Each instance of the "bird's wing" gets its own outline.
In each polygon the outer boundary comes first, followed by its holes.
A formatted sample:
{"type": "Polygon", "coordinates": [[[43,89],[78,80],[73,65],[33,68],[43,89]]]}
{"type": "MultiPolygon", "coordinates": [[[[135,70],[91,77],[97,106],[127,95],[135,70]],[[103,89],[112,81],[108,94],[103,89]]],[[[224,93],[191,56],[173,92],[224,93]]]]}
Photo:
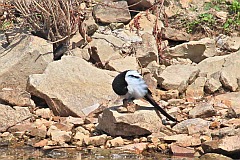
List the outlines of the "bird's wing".
{"type": "Polygon", "coordinates": [[[133,70],[130,70],[126,73],[125,80],[126,81],[128,86],[127,85],[128,93],[130,98],[134,98],[136,99],[143,98],[148,92],[148,88],[145,82],[142,78],[142,77],[138,72],[133,70]]]}
{"type": "Polygon", "coordinates": [[[158,110],[166,117],[170,120],[175,122],[179,122],[177,120],[170,115],[162,108],[157,104],[149,93],[144,96],[144,98],[152,105],[158,110]]]}

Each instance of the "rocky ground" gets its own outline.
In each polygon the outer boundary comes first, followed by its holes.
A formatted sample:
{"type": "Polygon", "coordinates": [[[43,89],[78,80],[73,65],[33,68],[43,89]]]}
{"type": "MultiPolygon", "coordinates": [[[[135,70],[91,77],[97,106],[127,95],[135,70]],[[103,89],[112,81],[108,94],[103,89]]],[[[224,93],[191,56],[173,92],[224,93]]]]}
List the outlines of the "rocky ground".
{"type": "MultiPolygon", "coordinates": [[[[166,1],[165,11],[169,21],[166,23],[167,18],[159,20],[156,15],[145,11],[131,15],[129,10],[118,9],[119,7],[128,6],[127,2],[123,1],[108,3],[115,7],[104,6],[100,4],[95,5],[89,17],[85,22],[89,33],[94,33],[87,44],[80,43],[85,39],[77,32],[71,40],[71,50],[68,55],[64,55],[61,60],[53,61],[52,44],[43,39],[24,32],[19,32],[19,29],[12,29],[10,34],[7,29],[0,36],[1,41],[0,52],[0,110],[0,146],[15,146],[28,145],[45,150],[50,150],[62,148],[72,148],[76,150],[113,149],[128,151],[138,154],[150,154],[156,152],[177,156],[192,157],[202,159],[224,159],[240,158],[240,132],[239,128],[240,124],[240,37],[239,26],[231,26],[230,30],[220,33],[210,29],[205,24],[201,24],[201,28],[197,28],[197,32],[190,34],[188,30],[179,24],[181,19],[198,17],[192,8],[202,8],[213,1],[204,1],[200,4],[193,1],[181,1],[177,4],[173,1],[166,1]],[[152,106],[143,100],[136,100],[137,107],[134,113],[121,113],[118,109],[122,102],[120,98],[113,92],[111,85],[113,79],[118,73],[128,69],[137,70],[142,73],[155,99],[167,112],[176,117],[179,123],[168,125],[163,125],[160,116],[156,113],[152,106]],[[161,39],[156,38],[156,26],[158,26],[161,39]]],[[[212,8],[209,13],[215,13],[216,25],[227,21],[228,14],[227,10],[222,11],[212,8]]],[[[146,3],[141,3],[133,9],[148,8],[153,4],[151,0],[146,3]]],[[[4,22],[4,14],[0,15],[4,22]]]]}

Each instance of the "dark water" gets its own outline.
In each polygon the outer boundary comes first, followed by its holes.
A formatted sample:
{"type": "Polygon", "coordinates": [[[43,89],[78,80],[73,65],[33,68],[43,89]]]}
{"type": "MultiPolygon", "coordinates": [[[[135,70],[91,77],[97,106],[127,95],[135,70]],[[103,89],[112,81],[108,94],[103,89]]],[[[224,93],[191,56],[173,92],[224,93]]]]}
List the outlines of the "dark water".
{"type": "Polygon", "coordinates": [[[23,147],[16,148],[6,147],[0,147],[0,160],[53,160],[57,159],[64,160],[156,160],[154,159],[158,160],[187,159],[193,159],[195,158],[177,157],[171,157],[157,153],[153,153],[145,155],[134,154],[134,153],[124,151],[107,149],[102,149],[84,150],[78,151],[75,149],[61,149],[47,150],[37,149],[32,147],[26,146],[23,147]]]}

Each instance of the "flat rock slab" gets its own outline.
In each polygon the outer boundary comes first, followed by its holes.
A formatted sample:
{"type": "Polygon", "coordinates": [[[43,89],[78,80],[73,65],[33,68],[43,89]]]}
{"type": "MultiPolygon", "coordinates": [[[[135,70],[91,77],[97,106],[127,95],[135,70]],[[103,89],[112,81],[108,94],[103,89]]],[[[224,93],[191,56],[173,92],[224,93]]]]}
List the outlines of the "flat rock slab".
{"type": "Polygon", "coordinates": [[[112,136],[130,136],[145,135],[160,131],[160,130],[163,126],[161,120],[161,119],[157,114],[153,107],[147,104],[143,106],[139,106],[139,108],[133,113],[119,113],[117,110],[118,106],[111,107],[107,109],[104,110],[101,116],[99,116],[99,122],[98,129],[102,130],[112,136]]]}
{"type": "Polygon", "coordinates": [[[193,119],[188,119],[181,122],[175,125],[173,128],[175,130],[179,133],[186,134],[191,134],[189,135],[201,132],[208,131],[210,123],[210,121],[207,121],[200,118],[195,118],[193,119]]]}
{"type": "Polygon", "coordinates": [[[128,6],[126,1],[119,1],[117,2],[109,2],[106,4],[98,4],[94,6],[93,11],[93,15],[96,21],[99,22],[106,23],[121,22],[126,23],[130,21],[131,20],[131,16],[129,10],[128,11],[128,6]]]}
{"type": "Polygon", "coordinates": [[[98,103],[100,104],[106,100],[111,100],[112,98],[116,98],[116,94],[113,92],[111,84],[114,76],[115,72],[105,71],[94,67],[89,63],[82,59],[78,57],[72,56],[65,56],[61,60],[50,63],[46,69],[43,74],[34,74],[29,77],[28,90],[31,94],[41,98],[45,100],[50,108],[54,113],[55,115],[64,116],[77,116],[82,117],[86,116],[83,111],[84,108],[91,106],[98,103]]]}
{"type": "Polygon", "coordinates": [[[135,57],[129,56],[125,56],[127,57],[123,57],[118,59],[110,60],[108,64],[107,63],[107,68],[109,68],[111,70],[115,71],[122,72],[126,70],[138,70],[139,66],[137,62],[137,58],[135,57]]]}
{"type": "Polygon", "coordinates": [[[28,118],[32,116],[32,115],[29,110],[28,107],[13,107],[6,105],[0,104],[0,111],[1,109],[0,116],[0,132],[4,132],[10,127],[11,127],[16,124],[23,121],[28,118]]]}
{"type": "Polygon", "coordinates": [[[170,149],[174,156],[186,156],[193,157],[195,152],[196,151],[192,148],[188,147],[184,147],[173,144],[170,146],[170,149]]]}
{"type": "Polygon", "coordinates": [[[179,57],[184,58],[188,58],[194,62],[198,63],[204,59],[208,57],[213,57],[216,53],[215,39],[205,38],[198,41],[192,41],[181,44],[171,48],[168,49],[170,50],[166,50],[166,55],[173,58],[179,57]]]}
{"type": "Polygon", "coordinates": [[[195,80],[199,72],[199,70],[196,66],[188,65],[182,65],[178,64],[180,65],[173,65],[169,66],[161,73],[157,79],[159,84],[161,84],[164,89],[168,90],[175,89],[179,91],[181,93],[185,91],[188,85],[189,84],[195,80]]]}

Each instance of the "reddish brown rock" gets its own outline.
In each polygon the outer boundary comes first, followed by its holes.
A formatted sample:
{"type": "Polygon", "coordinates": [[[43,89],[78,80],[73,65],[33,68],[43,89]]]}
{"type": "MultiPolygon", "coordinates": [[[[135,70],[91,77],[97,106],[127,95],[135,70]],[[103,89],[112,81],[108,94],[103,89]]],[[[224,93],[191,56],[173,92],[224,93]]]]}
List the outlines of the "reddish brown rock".
{"type": "Polygon", "coordinates": [[[38,142],[33,145],[35,147],[43,147],[47,145],[48,141],[47,139],[44,139],[38,142]]]}
{"type": "Polygon", "coordinates": [[[171,144],[173,145],[170,145],[170,149],[174,156],[182,156],[187,157],[185,156],[189,157],[193,157],[195,152],[196,151],[192,148],[188,147],[181,147],[175,144],[171,144]]]}
{"type": "Polygon", "coordinates": [[[154,0],[136,1],[138,0],[127,0],[129,6],[131,6],[131,9],[138,10],[144,10],[149,8],[152,7],[153,4],[154,6],[155,2],[154,0]]]}
{"type": "Polygon", "coordinates": [[[9,132],[24,132],[30,130],[32,127],[32,123],[31,123],[28,121],[24,123],[20,123],[13,126],[8,129],[9,132]]]}

